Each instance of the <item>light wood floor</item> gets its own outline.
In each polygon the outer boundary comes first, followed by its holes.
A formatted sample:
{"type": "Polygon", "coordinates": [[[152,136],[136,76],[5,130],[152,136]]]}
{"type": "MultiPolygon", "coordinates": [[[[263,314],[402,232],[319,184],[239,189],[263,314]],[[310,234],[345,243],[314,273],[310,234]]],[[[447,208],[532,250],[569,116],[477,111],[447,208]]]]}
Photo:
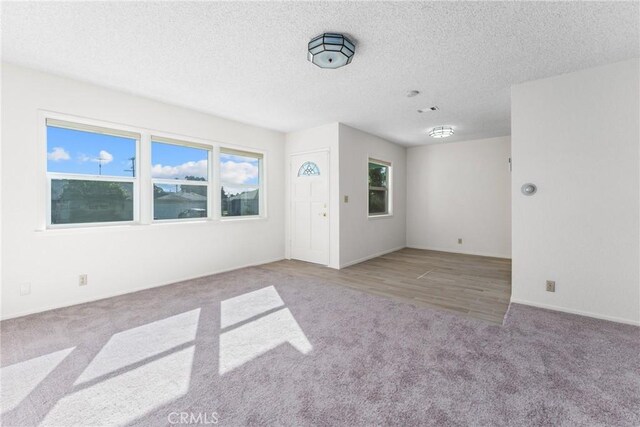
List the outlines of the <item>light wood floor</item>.
{"type": "Polygon", "coordinates": [[[416,304],[444,309],[501,325],[509,303],[511,292],[511,260],[505,259],[406,248],[401,250],[339,270],[297,260],[286,260],[268,264],[262,267],[269,269],[307,276],[312,276],[328,280],[334,283],[378,295],[395,298],[416,304]]]}

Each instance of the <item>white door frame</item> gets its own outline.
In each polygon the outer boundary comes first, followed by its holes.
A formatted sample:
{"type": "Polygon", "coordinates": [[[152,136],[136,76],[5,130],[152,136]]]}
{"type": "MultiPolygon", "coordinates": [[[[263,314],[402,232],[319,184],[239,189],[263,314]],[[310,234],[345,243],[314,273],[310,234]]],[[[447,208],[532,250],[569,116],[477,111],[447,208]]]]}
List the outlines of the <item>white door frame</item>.
{"type": "Polygon", "coordinates": [[[288,172],[289,186],[288,190],[289,194],[289,210],[288,214],[289,218],[289,234],[288,238],[289,242],[289,259],[292,259],[292,241],[294,220],[293,219],[293,179],[292,181],[293,166],[292,157],[306,154],[327,153],[327,168],[329,171],[327,178],[327,211],[329,215],[328,228],[329,237],[328,240],[328,246],[327,267],[331,262],[332,242],[331,231],[332,227],[331,204],[331,149],[327,147],[318,149],[293,152],[289,154],[289,170],[288,172]]]}

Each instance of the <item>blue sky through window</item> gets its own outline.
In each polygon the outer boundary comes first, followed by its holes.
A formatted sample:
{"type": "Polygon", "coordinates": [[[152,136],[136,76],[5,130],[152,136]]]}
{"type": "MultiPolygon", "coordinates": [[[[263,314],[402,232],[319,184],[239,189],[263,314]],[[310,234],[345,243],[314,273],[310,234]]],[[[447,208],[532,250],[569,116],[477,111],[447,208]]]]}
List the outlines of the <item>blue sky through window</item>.
{"type": "MultiPolygon", "coordinates": [[[[132,176],[132,159],[136,154],[136,139],[51,126],[47,126],[47,171],[52,172],[79,174],[113,176],[132,176]]],[[[208,150],[158,142],[152,142],[152,177],[159,179],[184,179],[188,176],[208,179],[208,150]]],[[[260,162],[258,158],[238,155],[221,153],[219,166],[221,180],[224,185],[258,186],[260,177],[260,162]]]]}
{"type": "Polygon", "coordinates": [[[171,144],[156,142],[152,142],[152,177],[166,179],[184,179],[188,176],[200,178],[208,179],[208,150],[171,144]]]}
{"type": "Polygon", "coordinates": [[[101,174],[109,176],[132,176],[130,159],[136,155],[136,143],[134,139],[88,132],[77,130],[47,126],[47,171],[52,172],[98,175],[101,167],[101,174]]]}

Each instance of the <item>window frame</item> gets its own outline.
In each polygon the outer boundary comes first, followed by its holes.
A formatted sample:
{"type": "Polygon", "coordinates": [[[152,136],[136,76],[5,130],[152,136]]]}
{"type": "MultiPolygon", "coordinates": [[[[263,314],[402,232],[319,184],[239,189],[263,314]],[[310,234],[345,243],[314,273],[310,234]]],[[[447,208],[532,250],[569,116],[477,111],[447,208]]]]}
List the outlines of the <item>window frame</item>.
{"type": "Polygon", "coordinates": [[[66,117],[62,118],[48,114],[44,119],[44,141],[42,153],[44,160],[44,168],[46,181],[45,194],[45,229],[57,229],[84,228],[110,226],[120,226],[138,224],[140,219],[140,157],[142,133],[133,131],[129,128],[108,124],[98,124],[66,117]],[[135,170],[139,171],[133,177],[92,174],[79,174],[48,171],[48,151],[47,130],[51,121],[53,127],[74,130],[98,134],[102,134],[135,139],[135,170]],[[114,182],[124,182],[133,184],[132,201],[133,205],[133,219],[128,221],[106,221],[81,223],[53,224],[52,219],[52,211],[51,188],[53,180],[64,180],[114,182]]]}
{"type": "Polygon", "coordinates": [[[367,202],[366,206],[367,208],[367,215],[368,219],[375,219],[388,218],[393,216],[393,166],[392,162],[377,159],[369,157],[366,164],[367,202]],[[371,187],[369,184],[369,164],[386,167],[387,169],[387,187],[371,187]],[[370,199],[370,190],[379,191],[386,191],[386,209],[384,213],[370,213],[369,209],[370,199]]]}
{"type": "Polygon", "coordinates": [[[207,151],[207,181],[195,181],[180,179],[173,179],[153,178],[151,171],[149,173],[151,184],[151,194],[150,198],[151,212],[151,223],[158,223],[183,222],[192,222],[209,221],[213,219],[213,203],[212,198],[213,176],[212,170],[213,154],[213,146],[194,142],[184,139],[169,138],[152,133],[149,140],[150,146],[149,171],[153,166],[152,162],[153,154],[153,146],[154,142],[181,147],[193,148],[207,151]],[[207,189],[207,216],[198,218],[181,218],[155,219],[155,200],[153,188],[155,184],[164,185],[172,185],[205,186],[207,189]]]}
{"type": "Polygon", "coordinates": [[[223,145],[218,148],[217,165],[217,198],[218,204],[217,208],[220,221],[237,221],[257,219],[262,219],[267,217],[266,212],[266,198],[264,190],[265,186],[265,173],[264,175],[266,154],[264,151],[247,148],[228,145],[223,145]],[[258,164],[259,172],[257,185],[249,184],[232,184],[233,186],[240,187],[253,188],[257,187],[259,196],[258,211],[258,215],[248,215],[226,216],[222,216],[222,198],[221,191],[225,183],[221,176],[221,156],[225,154],[255,158],[258,160],[258,164]]]}
{"type": "MultiPolygon", "coordinates": [[[[38,173],[35,194],[37,198],[37,212],[35,212],[35,231],[51,233],[80,233],[126,227],[134,228],[147,226],[158,227],[181,226],[186,227],[188,223],[199,226],[220,222],[268,220],[268,195],[266,191],[268,187],[268,151],[264,149],[211,139],[206,139],[136,126],[39,109],[37,113],[37,143],[38,153],[36,161],[38,173]],[[47,140],[47,123],[49,119],[66,122],[74,125],[72,129],[77,129],[93,127],[116,131],[116,136],[123,136],[118,133],[136,134],[136,174],[133,192],[134,216],[133,221],[122,221],[66,224],[51,224],[51,186],[49,175],[57,172],[48,173],[47,164],[48,145],[47,140]],[[170,139],[195,148],[203,148],[209,150],[208,185],[208,216],[204,218],[190,218],[159,220],[153,220],[153,181],[151,177],[152,160],[151,153],[153,138],[170,139]],[[259,183],[260,196],[259,205],[259,215],[226,217],[221,217],[220,178],[220,151],[237,151],[252,155],[261,156],[259,183]]],[[[97,175],[63,174],[70,179],[89,180],[97,175]]],[[[106,181],[128,181],[132,178],[125,177],[108,177],[106,181]]],[[[192,185],[199,181],[186,181],[184,185],[192,185]]]]}

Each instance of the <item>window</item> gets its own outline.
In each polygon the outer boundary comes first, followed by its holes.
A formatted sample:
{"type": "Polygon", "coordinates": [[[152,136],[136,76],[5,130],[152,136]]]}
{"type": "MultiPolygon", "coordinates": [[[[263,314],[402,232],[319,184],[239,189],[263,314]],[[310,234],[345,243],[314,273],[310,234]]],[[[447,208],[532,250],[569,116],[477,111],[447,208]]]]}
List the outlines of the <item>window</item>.
{"type": "Polygon", "coordinates": [[[313,162],[304,162],[299,169],[298,173],[298,177],[305,176],[316,176],[320,175],[320,171],[317,165],[313,162]]]}
{"type": "Polygon", "coordinates": [[[153,187],[153,220],[166,220],[204,218],[208,218],[209,166],[210,149],[184,145],[187,143],[162,138],[152,137],[152,163],[151,172],[153,187]]]}
{"type": "Polygon", "coordinates": [[[390,206],[390,195],[389,197],[391,164],[386,162],[369,159],[368,168],[368,179],[369,183],[368,190],[368,211],[370,216],[387,215],[391,213],[390,206]]]}
{"type": "MultiPolygon", "coordinates": [[[[42,194],[42,208],[38,215],[38,222],[42,228],[61,228],[132,224],[144,225],[158,222],[220,218],[259,218],[264,215],[266,206],[263,180],[264,154],[227,148],[218,149],[219,145],[205,140],[159,135],[151,131],[130,126],[105,123],[93,120],[78,119],[56,113],[42,112],[43,131],[42,166],[46,155],[46,186],[38,189],[42,194]],[[214,169],[213,164],[221,166],[219,171],[214,169]]],[[[309,174],[320,173],[314,165],[309,165],[309,174]]]]}
{"type": "Polygon", "coordinates": [[[47,222],[49,226],[79,224],[126,222],[134,221],[137,217],[137,205],[135,201],[137,189],[137,155],[140,135],[135,133],[50,119],[46,119],[47,148],[47,174],[49,198],[49,212],[47,222]]]}
{"type": "Polygon", "coordinates": [[[260,199],[261,187],[261,173],[263,156],[261,154],[225,149],[221,149],[220,156],[221,205],[221,217],[256,216],[261,214],[261,203],[260,199]]]}

